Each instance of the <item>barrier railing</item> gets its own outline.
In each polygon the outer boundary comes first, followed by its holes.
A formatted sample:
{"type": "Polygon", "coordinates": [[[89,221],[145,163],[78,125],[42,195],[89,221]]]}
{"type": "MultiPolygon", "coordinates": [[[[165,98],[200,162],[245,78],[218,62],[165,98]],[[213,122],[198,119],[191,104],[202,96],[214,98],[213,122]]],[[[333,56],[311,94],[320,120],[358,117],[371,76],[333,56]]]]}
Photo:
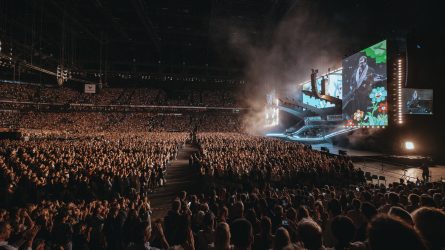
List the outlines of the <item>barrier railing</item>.
{"type": "Polygon", "coordinates": [[[342,121],[344,120],[342,115],[327,115],[327,120],[330,121],[342,121]]]}
{"type": "Polygon", "coordinates": [[[172,109],[184,109],[205,110],[249,110],[249,108],[237,107],[226,107],[204,106],[191,106],[159,105],[116,105],[112,104],[106,105],[97,104],[81,103],[60,103],[36,102],[20,101],[0,99],[0,103],[9,104],[16,104],[33,105],[38,106],[42,105],[53,106],[64,106],[68,104],[71,107],[85,107],[108,108],[149,108],[172,109]]]}

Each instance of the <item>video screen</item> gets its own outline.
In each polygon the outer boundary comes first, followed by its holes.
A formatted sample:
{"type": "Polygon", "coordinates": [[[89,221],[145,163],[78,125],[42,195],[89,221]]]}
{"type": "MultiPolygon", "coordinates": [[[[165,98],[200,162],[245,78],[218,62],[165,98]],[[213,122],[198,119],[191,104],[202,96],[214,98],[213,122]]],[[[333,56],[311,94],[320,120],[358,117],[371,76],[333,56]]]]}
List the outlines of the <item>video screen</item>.
{"type": "Polygon", "coordinates": [[[303,93],[303,103],[311,106],[317,108],[328,108],[335,107],[335,104],[332,103],[328,101],[311,96],[307,95],[308,94],[303,93]]]}
{"type": "MultiPolygon", "coordinates": [[[[322,86],[322,77],[326,77],[325,95],[331,96],[340,99],[342,99],[342,69],[338,69],[327,74],[321,76],[316,79],[317,87],[317,91],[320,95],[321,94],[322,86]]],[[[312,91],[312,87],[310,81],[308,81],[302,85],[302,90],[311,91],[312,91]]]]}
{"type": "Polygon", "coordinates": [[[403,114],[416,114],[429,115],[433,114],[433,89],[420,89],[404,88],[402,93],[403,95],[403,114]]]}
{"type": "Polygon", "coordinates": [[[278,104],[279,104],[278,100],[276,97],[275,89],[274,91],[273,89],[270,93],[266,94],[265,118],[265,127],[270,127],[275,126],[279,124],[279,113],[278,104]]]}
{"type": "MultiPolygon", "coordinates": [[[[312,89],[311,82],[309,81],[303,84],[303,88],[301,89],[312,92],[312,89]]],[[[321,93],[321,78],[317,78],[317,82],[316,80],[317,86],[317,92],[320,93],[321,93]]]]}
{"type": "Polygon", "coordinates": [[[365,127],[388,126],[387,83],[387,49],[386,39],[361,51],[343,60],[342,84],[343,98],[342,102],[343,116],[346,121],[346,126],[357,127],[365,127]]]}
{"type": "Polygon", "coordinates": [[[277,107],[267,106],[265,110],[265,127],[270,127],[275,126],[279,124],[279,110],[277,107]]]}
{"type": "Polygon", "coordinates": [[[328,80],[326,86],[326,95],[334,97],[340,99],[342,99],[342,70],[338,70],[330,74],[328,74],[328,80]]]}
{"type": "Polygon", "coordinates": [[[267,94],[266,95],[266,105],[274,105],[274,101],[276,100],[276,95],[275,90],[273,90],[267,94]]]}

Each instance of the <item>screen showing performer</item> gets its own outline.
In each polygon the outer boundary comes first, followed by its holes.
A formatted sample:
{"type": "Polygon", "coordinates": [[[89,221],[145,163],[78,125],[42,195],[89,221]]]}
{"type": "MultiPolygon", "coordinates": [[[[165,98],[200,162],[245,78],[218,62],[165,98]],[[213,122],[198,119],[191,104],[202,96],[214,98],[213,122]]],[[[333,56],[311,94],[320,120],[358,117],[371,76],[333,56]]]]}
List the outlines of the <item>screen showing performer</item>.
{"type": "Polygon", "coordinates": [[[367,127],[384,126],[388,125],[387,104],[387,61],[386,40],[367,48],[343,60],[342,84],[343,96],[342,100],[343,114],[347,126],[362,127],[367,127]]]}
{"type": "Polygon", "coordinates": [[[404,114],[424,114],[429,115],[433,114],[433,89],[418,89],[404,88],[402,94],[403,92],[403,101],[404,105],[403,110],[404,114]]]}

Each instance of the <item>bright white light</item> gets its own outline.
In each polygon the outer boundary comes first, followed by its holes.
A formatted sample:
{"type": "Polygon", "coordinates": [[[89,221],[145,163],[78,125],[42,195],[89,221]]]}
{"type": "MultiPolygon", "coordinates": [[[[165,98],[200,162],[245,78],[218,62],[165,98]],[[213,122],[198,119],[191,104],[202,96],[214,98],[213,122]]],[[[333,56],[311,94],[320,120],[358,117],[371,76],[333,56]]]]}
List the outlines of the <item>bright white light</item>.
{"type": "Polygon", "coordinates": [[[276,108],[266,107],[265,112],[265,127],[270,127],[275,126],[279,124],[279,108],[276,108]]]}
{"type": "Polygon", "coordinates": [[[405,148],[408,150],[414,150],[414,143],[410,141],[406,141],[405,144],[405,148]]]}

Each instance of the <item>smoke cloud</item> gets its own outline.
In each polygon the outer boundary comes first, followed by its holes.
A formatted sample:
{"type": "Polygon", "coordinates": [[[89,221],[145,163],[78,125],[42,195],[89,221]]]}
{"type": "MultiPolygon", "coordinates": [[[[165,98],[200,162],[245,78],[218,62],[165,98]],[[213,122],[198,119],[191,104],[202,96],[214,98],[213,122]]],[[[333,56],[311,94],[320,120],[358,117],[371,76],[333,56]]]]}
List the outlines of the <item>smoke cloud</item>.
{"type": "Polygon", "coordinates": [[[244,76],[248,83],[242,96],[252,110],[245,118],[245,123],[248,133],[263,133],[265,95],[274,89],[280,97],[288,96],[295,97],[299,96],[297,84],[309,80],[311,69],[316,68],[321,72],[325,72],[330,68],[340,67],[343,53],[348,37],[342,35],[340,30],[319,11],[318,7],[313,5],[300,7],[274,27],[259,41],[258,35],[252,36],[251,31],[233,26],[228,28],[230,35],[229,44],[244,61],[245,66],[244,76]]]}
{"type": "Polygon", "coordinates": [[[345,136],[340,137],[335,139],[340,146],[361,150],[366,150],[379,151],[383,152],[389,149],[388,146],[382,143],[384,137],[388,138],[390,136],[386,130],[376,128],[372,129],[366,128],[368,129],[359,129],[349,133],[345,136]]]}

